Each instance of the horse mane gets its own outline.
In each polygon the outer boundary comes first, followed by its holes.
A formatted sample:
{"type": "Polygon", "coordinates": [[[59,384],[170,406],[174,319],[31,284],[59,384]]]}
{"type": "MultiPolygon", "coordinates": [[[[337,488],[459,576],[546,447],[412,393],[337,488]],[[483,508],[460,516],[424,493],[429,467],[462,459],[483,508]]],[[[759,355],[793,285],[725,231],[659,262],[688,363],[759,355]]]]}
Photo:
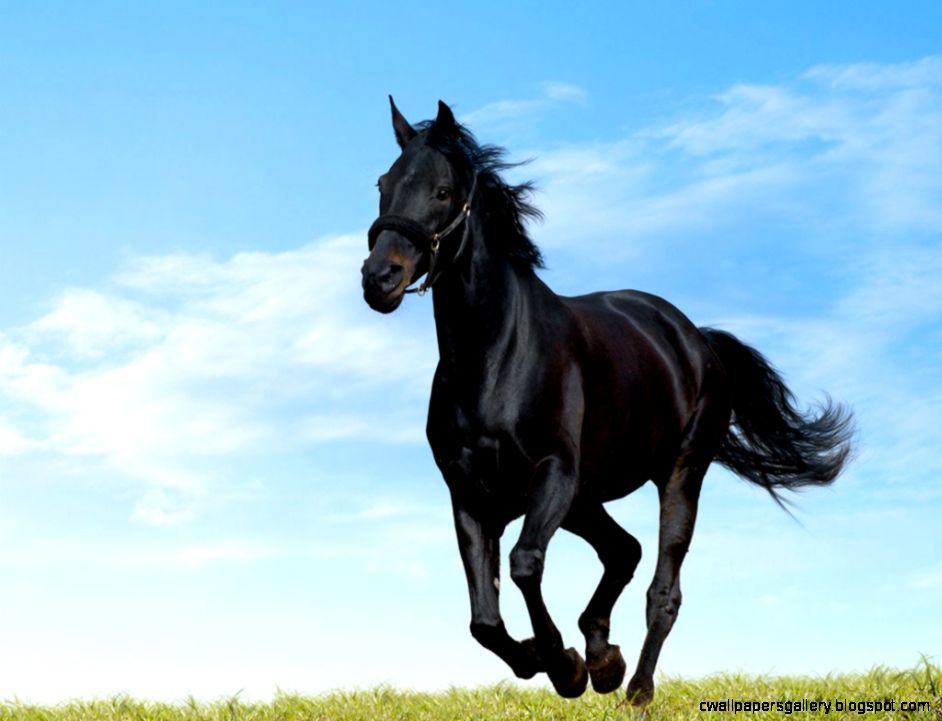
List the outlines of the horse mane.
{"type": "Polygon", "coordinates": [[[500,176],[503,171],[526,164],[507,162],[505,149],[497,146],[480,144],[468,128],[458,123],[444,131],[436,128],[435,121],[428,120],[415,125],[418,132],[426,132],[426,144],[443,154],[470,183],[472,177],[477,176],[477,193],[485,198],[487,211],[485,219],[492,236],[500,238],[500,247],[515,267],[532,271],[545,266],[541,252],[529,236],[525,224],[528,219],[542,219],[543,213],[529,201],[536,185],[529,181],[516,185],[509,184],[500,176]]]}

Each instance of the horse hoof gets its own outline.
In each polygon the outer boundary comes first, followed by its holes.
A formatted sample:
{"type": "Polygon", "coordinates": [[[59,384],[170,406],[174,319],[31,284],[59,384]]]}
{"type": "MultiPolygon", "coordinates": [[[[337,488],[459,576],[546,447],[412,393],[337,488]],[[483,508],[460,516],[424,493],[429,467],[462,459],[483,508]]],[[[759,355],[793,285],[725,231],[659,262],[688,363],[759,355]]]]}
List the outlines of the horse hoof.
{"type": "Polygon", "coordinates": [[[568,648],[561,652],[559,660],[548,670],[548,674],[558,695],[565,698],[575,698],[581,696],[587,688],[589,677],[586,665],[580,654],[573,648],[568,648]]]}
{"type": "Polygon", "coordinates": [[[596,692],[602,694],[609,693],[619,688],[623,682],[626,670],[626,664],[618,645],[609,645],[602,654],[589,656],[588,669],[593,687],[596,692]]]}
{"type": "Polygon", "coordinates": [[[636,675],[630,681],[627,688],[627,701],[633,706],[637,708],[643,708],[653,699],[654,693],[654,684],[652,679],[640,678],[636,675]]]}

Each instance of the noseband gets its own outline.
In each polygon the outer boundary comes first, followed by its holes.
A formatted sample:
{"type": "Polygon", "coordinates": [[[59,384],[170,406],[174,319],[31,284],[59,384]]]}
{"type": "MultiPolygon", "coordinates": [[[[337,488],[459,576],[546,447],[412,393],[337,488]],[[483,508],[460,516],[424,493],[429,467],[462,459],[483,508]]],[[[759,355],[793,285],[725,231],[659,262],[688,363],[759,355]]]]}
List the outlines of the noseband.
{"type": "MultiPolygon", "coordinates": [[[[404,216],[393,214],[385,214],[378,217],[368,231],[368,247],[372,252],[380,233],[386,230],[392,230],[404,236],[420,249],[429,253],[429,265],[425,281],[415,288],[405,290],[404,293],[416,293],[421,296],[435,283],[445,270],[440,268],[436,275],[435,271],[439,254],[440,242],[448,237],[463,223],[468,219],[471,213],[471,207],[477,184],[477,175],[475,175],[468,197],[458,214],[445,228],[430,235],[418,222],[404,216]]],[[[469,226],[466,222],[459,246],[452,259],[453,264],[463,254],[469,237],[469,226]]]]}

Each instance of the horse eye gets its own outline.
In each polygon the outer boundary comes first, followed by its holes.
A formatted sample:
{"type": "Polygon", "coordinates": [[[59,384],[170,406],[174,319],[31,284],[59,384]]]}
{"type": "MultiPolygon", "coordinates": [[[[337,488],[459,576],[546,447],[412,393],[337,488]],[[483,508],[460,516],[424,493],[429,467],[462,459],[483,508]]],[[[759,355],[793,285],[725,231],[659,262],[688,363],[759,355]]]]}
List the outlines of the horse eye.
{"type": "Polygon", "coordinates": [[[435,196],[437,200],[442,201],[446,200],[450,198],[452,194],[452,189],[445,187],[440,187],[437,191],[435,196]]]}

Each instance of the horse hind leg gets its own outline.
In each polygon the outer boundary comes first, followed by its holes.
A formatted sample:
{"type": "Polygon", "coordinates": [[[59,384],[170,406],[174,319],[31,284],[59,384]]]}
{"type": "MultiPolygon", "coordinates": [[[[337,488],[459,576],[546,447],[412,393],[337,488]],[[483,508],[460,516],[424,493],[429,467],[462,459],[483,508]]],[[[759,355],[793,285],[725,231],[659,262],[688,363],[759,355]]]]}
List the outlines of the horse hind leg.
{"type": "Polygon", "coordinates": [[[647,632],[636,670],[628,685],[627,692],[628,699],[634,706],[644,706],[653,698],[654,688],[653,674],[662,646],[676,619],[682,598],[679,579],[681,566],[689,547],[694,529],[702,480],[725,431],[726,421],[722,415],[707,412],[708,408],[700,408],[667,481],[657,483],[660,501],[660,523],[658,552],[655,573],[647,594],[647,632]]]}
{"type": "Polygon", "coordinates": [[[610,619],[613,607],[625,587],[631,580],[641,558],[641,545],[633,536],[622,528],[600,504],[585,508],[574,509],[562,526],[587,541],[596,551],[604,569],[601,580],[579,620],[579,627],[586,639],[586,660],[593,688],[599,693],[608,693],[620,687],[626,671],[626,664],[618,646],[609,643],[610,619]]]}

